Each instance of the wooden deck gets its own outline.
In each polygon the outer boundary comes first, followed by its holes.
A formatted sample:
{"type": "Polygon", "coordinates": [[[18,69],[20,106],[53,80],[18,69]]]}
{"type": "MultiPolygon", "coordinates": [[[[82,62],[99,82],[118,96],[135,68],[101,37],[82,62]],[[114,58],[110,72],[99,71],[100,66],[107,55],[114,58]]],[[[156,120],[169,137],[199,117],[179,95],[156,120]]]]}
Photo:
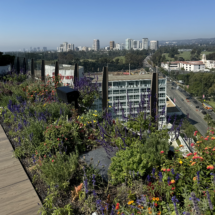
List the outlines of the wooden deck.
{"type": "Polygon", "coordinates": [[[0,215],[36,215],[38,210],[42,205],[40,200],[22,166],[19,160],[13,157],[12,158],[13,152],[13,148],[0,124],[0,215]],[[40,205],[39,207],[38,202],[40,205]]]}

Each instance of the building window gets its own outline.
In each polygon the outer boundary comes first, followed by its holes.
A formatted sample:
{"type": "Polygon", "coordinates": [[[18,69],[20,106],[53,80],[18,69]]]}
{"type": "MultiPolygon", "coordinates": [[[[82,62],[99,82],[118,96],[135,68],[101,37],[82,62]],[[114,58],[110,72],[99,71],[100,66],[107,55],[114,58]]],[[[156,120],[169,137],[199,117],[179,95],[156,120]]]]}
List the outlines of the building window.
{"type": "Polygon", "coordinates": [[[113,94],[119,94],[119,90],[113,90],[113,94]]]}
{"type": "Polygon", "coordinates": [[[134,89],[134,93],[139,93],[139,89],[134,89]]]}
{"type": "Polygon", "coordinates": [[[134,99],[139,99],[139,95],[134,95],[134,99]]]}
{"type": "Polygon", "coordinates": [[[131,95],[130,94],[129,99],[133,99],[133,95],[131,95]]]}
{"type": "Polygon", "coordinates": [[[125,94],[126,92],[126,90],[120,90],[120,94],[125,94]]]}
{"type": "Polygon", "coordinates": [[[133,93],[135,91],[133,89],[129,89],[127,90],[128,94],[133,93]]]}
{"type": "Polygon", "coordinates": [[[120,100],[126,100],[126,96],[120,96],[120,100]]]}
{"type": "Polygon", "coordinates": [[[165,91],[165,87],[161,87],[160,86],[159,91],[165,91]]]}
{"type": "Polygon", "coordinates": [[[159,98],[164,97],[165,97],[165,94],[163,93],[159,93],[159,98]]]}

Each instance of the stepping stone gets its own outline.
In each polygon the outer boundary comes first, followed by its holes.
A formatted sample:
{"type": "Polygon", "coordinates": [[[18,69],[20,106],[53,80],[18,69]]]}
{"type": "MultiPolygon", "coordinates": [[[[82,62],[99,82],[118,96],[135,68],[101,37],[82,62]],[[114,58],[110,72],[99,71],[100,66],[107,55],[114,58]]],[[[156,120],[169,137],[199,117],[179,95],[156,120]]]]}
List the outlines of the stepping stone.
{"type": "Polygon", "coordinates": [[[99,170],[99,174],[100,174],[104,181],[108,182],[108,169],[111,163],[111,159],[110,158],[116,155],[117,150],[118,149],[114,147],[113,150],[113,152],[109,152],[110,156],[107,154],[104,148],[104,147],[101,146],[92,151],[82,154],[79,158],[87,164],[92,164],[92,167],[98,170],[99,170]],[[100,161],[99,163],[98,165],[98,161],[100,161]],[[85,160],[84,158],[85,156],[85,160]]]}

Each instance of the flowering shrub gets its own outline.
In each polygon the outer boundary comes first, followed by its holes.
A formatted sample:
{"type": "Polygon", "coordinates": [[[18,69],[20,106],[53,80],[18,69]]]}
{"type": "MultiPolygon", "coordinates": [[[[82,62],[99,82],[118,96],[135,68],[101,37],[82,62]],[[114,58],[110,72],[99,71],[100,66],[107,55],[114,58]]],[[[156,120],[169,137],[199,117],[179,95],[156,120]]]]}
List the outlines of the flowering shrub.
{"type": "Polygon", "coordinates": [[[49,155],[45,156],[42,160],[42,164],[39,169],[41,172],[41,176],[45,183],[50,186],[54,186],[55,185],[59,187],[59,189],[63,189],[67,188],[69,184],[69,180],[73,177],[74,172],[75,172],[78,165],[78,152],[76,149],[76,153],[73,153],[68,156],[65,153],[57,152],[55,156],[49,155]]]}

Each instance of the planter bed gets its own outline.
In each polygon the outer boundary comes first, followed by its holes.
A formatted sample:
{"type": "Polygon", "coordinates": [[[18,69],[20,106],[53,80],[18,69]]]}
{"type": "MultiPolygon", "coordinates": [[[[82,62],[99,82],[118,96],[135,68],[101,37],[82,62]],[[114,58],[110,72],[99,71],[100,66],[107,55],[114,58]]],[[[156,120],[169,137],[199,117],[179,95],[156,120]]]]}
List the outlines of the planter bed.
{"type": "MultiPolygon", "coordinates": [[[[108,114],[103,117],[103,113],[97,113],[96,111],[78,112],[70,105],[57,102],[54,86],[41,82],[25,85],[21,77],[20,82],[14,90],[14,82],[8,82],[8,86],[1,84],[0,88],[3,92],[0,96],[0,104],[6,107],[0,113],[0,122],[26,172],[43,204],[44,209],[48,214],[69,214],[66,208],[67,206],[73,208],[71,214],[91,214],[96,211],[100,215],[108,203],[105,214],[171,214],[180,214],[185,211],[194,211],[192,201],[197,201],[189,195],[194,191],[200,202],[201,207],[207,199],[203,194],[209,186],[210,197],[213,205],[215,205],[215,184],[210,180],[215,171],[213,164],[215,160],[215,138],[213,129],[208,132],[209,137],[205,138],[195,132],[198,140],[193,146],[202,157],[189,153],[185,159],[179,150],[175,149],[175,154],[170,154],[168,141],[169,135],[167,130],[154,130],[154,124],[147,118],[141,125],[141,131],[138,135],[133,132],[134,124],[130,123],[130,130],[126,128],[117,120],[113,120],[108,114]],[[183,187],[187,187],[187,197],[184,197],[183,187]],[[48,195],[51,187],[52,196],[48,195]],[[46,200],[53,196],[53,201],[46,200]],[[19,135],[23,135],[21,140],[19,135]],[[36,94],[40,96],[36,98],[36,94]]],[[[79,102],[81,107],[89,107],[93,103],[92,99],[97,91],[88,83],[81,80],[77,88],[83,96],[79,102]]],[[[208,214],[214,212],[208,205],[201,208],[201,214],[208,214]]],[[[20,77],[10,76],[15,79],[20,77]]]]}

